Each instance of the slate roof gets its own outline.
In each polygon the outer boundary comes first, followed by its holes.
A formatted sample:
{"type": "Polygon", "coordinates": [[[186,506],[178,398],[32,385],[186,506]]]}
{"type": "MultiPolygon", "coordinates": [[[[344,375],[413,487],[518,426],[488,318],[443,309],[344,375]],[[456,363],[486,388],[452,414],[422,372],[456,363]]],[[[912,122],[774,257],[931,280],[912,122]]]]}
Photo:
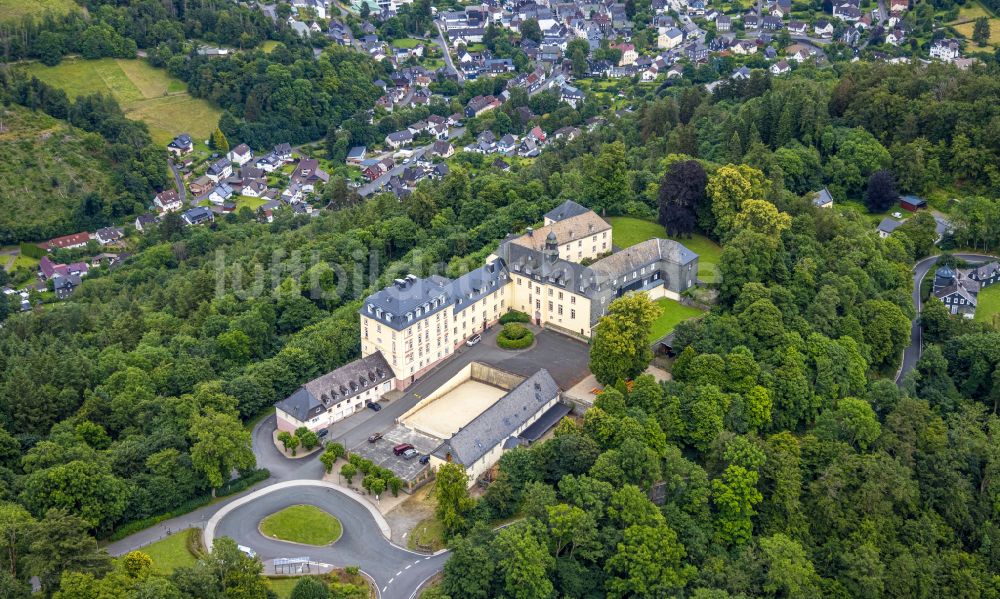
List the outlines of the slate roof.
{"type": "Polygon", "coordinates": [[[821,207],[829,203],[833,202],[832,196],[827,187],[825,187],[817,192],[816,198],[814,198],[813,203],[816,206],[821,207]]]}
{"type": "Polygon", "coordinates": [[[459,311],[469,304],[473,303],[509,280],[509,275],[502,261],[494,261],[452,280],[439,275],[432,275],[426,278],[409,275],[403,279],[396,279],[393,284],[369,296],[361,309],[361,313],[377,320],[397,330],[401,330],[452,305],[459,311]]]}
{"type": "Polygon", "coordinates": [[[344,365],[304,384],[291,395],[277,403],[277,407],[299,420],[304,422],[338,403],[356,396],[379,384],[391,379],[396,376],[380,351],[344,365]]]}
{"type": "Polygon", "coordinates": [[[572,200],[567,200],[544,215],[544,218],[558,222],[565,219],[581,215],[591,210],[572,200]]]}
{"type": "Polygon", "coordinates": [[[665,239],[649,239],[606,257],[592,264],[591,269],[612,278],[616,278],[622,274],[638,269],[658,260],[666,260],[682,265],[686,264],[698,258],[698,255],[676,241],[665,239]]]}
{"type": "Polygon", "coordinates": [[[877,227],[877,230],[883,232],[888,233],[892,233],[896,229],[903,224],[902,221],[898,221],[892,218],[888,217],[884,217],[877,227]]]}
{"type": "Polygon", "coordinates": [[[469,467],[497,446],[502,444],[561,391],[547,369],[540,369],[502,397],[435,450],[434,455],[445,460],[449,453],[452,461],[469,467]]]}

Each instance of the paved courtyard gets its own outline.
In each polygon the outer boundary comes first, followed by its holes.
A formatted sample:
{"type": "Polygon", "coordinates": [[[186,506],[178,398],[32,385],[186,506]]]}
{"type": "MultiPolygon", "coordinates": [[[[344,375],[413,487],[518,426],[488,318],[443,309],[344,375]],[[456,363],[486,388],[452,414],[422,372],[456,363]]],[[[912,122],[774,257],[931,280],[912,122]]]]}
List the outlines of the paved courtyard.
{"type": "Polygon", "coordinates": [[[495,338],[501,327],[495,326],[483,334],[481,343],[471,347],[463,346],[450,358],[410,386],[400,398],[382,404],[383,409],[377,412],[366,410],[333,424],[330,428],[329,439],[341,443],[347,448],[353,448],[364,442],[371,433],[388,431],[404,413],[411,409],[420,399],[427,396],[453,377],[470,362],[477,361],[516,374],[527,377],[544,367],[548,370],[561,389],[568,390],[588,375],[589,347],[586,343],[549,330],[542,330],[536,334],[535,343],[531,348],[519,351],[503,350],[496,345],[495,338]]]}
{"type": "Polygon", "coordinates": [[[422,407],[402,421],[406,426],[432,435],[442,439],[448,439],[507,393],[502,389],[471,379],[465,381],[441,397],[422,407]]]}

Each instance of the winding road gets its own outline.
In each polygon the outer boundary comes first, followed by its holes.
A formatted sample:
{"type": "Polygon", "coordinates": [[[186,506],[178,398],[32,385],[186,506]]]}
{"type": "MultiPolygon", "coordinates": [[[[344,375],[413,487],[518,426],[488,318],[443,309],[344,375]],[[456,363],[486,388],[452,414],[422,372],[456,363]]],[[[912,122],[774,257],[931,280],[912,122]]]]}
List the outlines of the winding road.
{"type": "MultiPolygon", "coordinates": [[[[919,317],[922,308],[921,291],[921,283],[926,275],[936,264],[941,256],[931,256],[918,261],[914,266],[912,300],[917,314],[911,324],[910,344],[904,351],[902,363],[896,378],[896,383],[901,386],[905,377],[915,366],[921,355],[922,349],[922,334],[919,317]]],[[[994,256],[972,253],[959,253],[952,256],[971,263],[980,263],[998,259],[994,256]]]]}

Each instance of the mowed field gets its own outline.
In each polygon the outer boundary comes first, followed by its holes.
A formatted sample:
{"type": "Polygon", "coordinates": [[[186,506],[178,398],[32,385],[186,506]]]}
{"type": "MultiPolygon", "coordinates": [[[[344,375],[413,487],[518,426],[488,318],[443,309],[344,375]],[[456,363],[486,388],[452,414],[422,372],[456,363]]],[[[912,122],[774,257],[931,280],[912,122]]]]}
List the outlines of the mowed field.
{"type": "Polygon", "coordinates": [[[165,145],[178,133],[189,133],[196,141],[206,139],[216,127],[221,111],[204,100],[191,97],[184,83],[170,76],[165,70],[152,67],[145,60],[109,59],[96,60],[69,59],[51,68],[36,62],[28,67],[28,71],[43,81],[65,90],[72,97],[99,92],[113,95],[130,118],[146,122],[157,145],[165,145]]]}
{"type": "Polygon", "coordinates": [[[973,3],[962,8],[959,14],[959,18],[955,23],[961,24],[951,24],[952,28],[957,32],[969,40],[969,50],[974,51],[978,49],[981,50],[972,40],[975,19],[984,16],[988,17],[990,21],[990,35],[988,46],[996,47],[1000,47],[1000,19],[993,17],[980,3],[973,3]]]}
{"type": "Polygon", "coordinates": [[[17,21],[28,14],[39,18],[48,13],[59,15],[66,14],[75,10],[81,10],[80,6],[72,0],[0,0],[0,22],[17,21]]]}

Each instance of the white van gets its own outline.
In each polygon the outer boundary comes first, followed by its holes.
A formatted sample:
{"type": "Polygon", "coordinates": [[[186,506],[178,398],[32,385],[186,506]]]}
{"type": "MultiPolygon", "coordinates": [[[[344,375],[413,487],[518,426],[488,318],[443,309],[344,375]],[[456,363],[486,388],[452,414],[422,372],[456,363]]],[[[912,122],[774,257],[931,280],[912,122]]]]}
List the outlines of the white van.
{"type": "Polygon", "coordinates": [[[238,549],[249,557],[252,558],[256,557],[256,552],[252,548],[241,545],[237,545],[238,549]]]}

